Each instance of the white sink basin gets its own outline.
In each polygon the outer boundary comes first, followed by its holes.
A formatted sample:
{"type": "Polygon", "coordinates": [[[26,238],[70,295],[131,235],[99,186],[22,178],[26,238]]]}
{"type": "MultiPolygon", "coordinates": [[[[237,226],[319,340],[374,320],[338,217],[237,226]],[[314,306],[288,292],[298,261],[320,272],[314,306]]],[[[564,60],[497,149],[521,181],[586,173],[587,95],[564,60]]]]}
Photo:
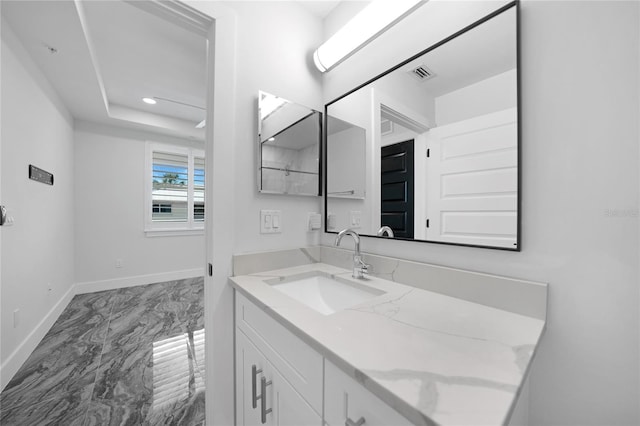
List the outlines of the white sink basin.
{"type": "Polygon", "coordinates": [[[348,280],[317,271],[288,277],[284,279],[277,278],[264,281],[281,292],[315,310],[326,315],[342,310],[383,294],[385,292],[348,280]]]}

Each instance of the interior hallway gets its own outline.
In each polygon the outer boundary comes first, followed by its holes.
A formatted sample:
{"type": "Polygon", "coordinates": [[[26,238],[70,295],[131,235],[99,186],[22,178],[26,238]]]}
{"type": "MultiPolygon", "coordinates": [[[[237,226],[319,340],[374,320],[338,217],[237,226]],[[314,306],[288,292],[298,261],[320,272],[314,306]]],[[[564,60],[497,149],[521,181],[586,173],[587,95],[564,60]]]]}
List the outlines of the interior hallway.
{"type": "Polygon", "coordinates": [[[0,425],[143,425],[204,425],[204,296],[203,277],[78,295],[74,298],[25,363],[0,395],[0,425]]]}

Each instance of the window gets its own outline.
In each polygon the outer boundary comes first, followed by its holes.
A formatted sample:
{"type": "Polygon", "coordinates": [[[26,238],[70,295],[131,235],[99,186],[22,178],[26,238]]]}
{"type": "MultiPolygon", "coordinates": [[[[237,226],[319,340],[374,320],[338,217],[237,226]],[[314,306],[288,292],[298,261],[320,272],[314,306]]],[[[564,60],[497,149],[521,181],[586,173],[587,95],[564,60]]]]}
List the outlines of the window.
{"type": "Polygon", "coordinates": [[[205,166],[204,151],[191,148],[147,142],[146,168],[145,231],[148,236],[166,232],[201,233],[204,228],[205,208],[205,166]]]}
{"type": "Polygon", "coordinates": [[[170,204],[158,204],[154,203],[152,209],[153,214],[152,217],[155,217],[155,214],[166,213],[172,213],[172,205],[170,204]]]}

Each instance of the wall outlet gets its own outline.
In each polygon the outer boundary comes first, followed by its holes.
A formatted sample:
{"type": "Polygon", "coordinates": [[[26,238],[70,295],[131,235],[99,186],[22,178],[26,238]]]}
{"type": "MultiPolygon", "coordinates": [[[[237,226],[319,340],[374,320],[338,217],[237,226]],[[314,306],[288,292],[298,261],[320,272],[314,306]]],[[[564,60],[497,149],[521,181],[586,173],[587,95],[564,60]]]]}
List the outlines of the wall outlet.
{"type": "Polygon", "coordinates": [[[318,230],[321,228],[321,214],[319,213],[309,212],[308,215],[308,229],[309,231],[318,230]]]}
{"type": "Polygon", "coordinates": [[[332,230],[336,228],[337,224],[337,217],[336,215],[332,213],[328,213],[327,218],[327,226],[329,230],[332,230]]]}
{"type": "Polygon", "coordinates": [[[121,259],[116,259],[115,262],[115,267],[118,268],[122,268],[123,266],[123,260],[121,259]]]}
{"type": "Polygon", "coordinates": [[[20,311],[19,309],[15,309],[13,312],[13,328],[17,328],[19,324],[20,316],[20,311]]]}
{"type": "Polygon", "coordinates": [[[361,211],[350,211],[350,227],[353,228],[359,228],[361,227],[362,215],[361,211]]]}

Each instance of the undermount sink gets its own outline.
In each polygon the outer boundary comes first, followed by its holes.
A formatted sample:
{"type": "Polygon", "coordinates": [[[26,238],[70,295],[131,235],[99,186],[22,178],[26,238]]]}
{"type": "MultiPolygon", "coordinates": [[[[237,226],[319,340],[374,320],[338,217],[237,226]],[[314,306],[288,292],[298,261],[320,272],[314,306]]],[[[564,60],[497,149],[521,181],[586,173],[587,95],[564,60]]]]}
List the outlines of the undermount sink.
{"type": "Polygon", "coordinates": [[[317,271],[284,278],[277,278],[264,281],[279,291],[313,309],[323,314],[328,315],[363,302],[383,294],[385,292],[352,281],[317,271]]]}

